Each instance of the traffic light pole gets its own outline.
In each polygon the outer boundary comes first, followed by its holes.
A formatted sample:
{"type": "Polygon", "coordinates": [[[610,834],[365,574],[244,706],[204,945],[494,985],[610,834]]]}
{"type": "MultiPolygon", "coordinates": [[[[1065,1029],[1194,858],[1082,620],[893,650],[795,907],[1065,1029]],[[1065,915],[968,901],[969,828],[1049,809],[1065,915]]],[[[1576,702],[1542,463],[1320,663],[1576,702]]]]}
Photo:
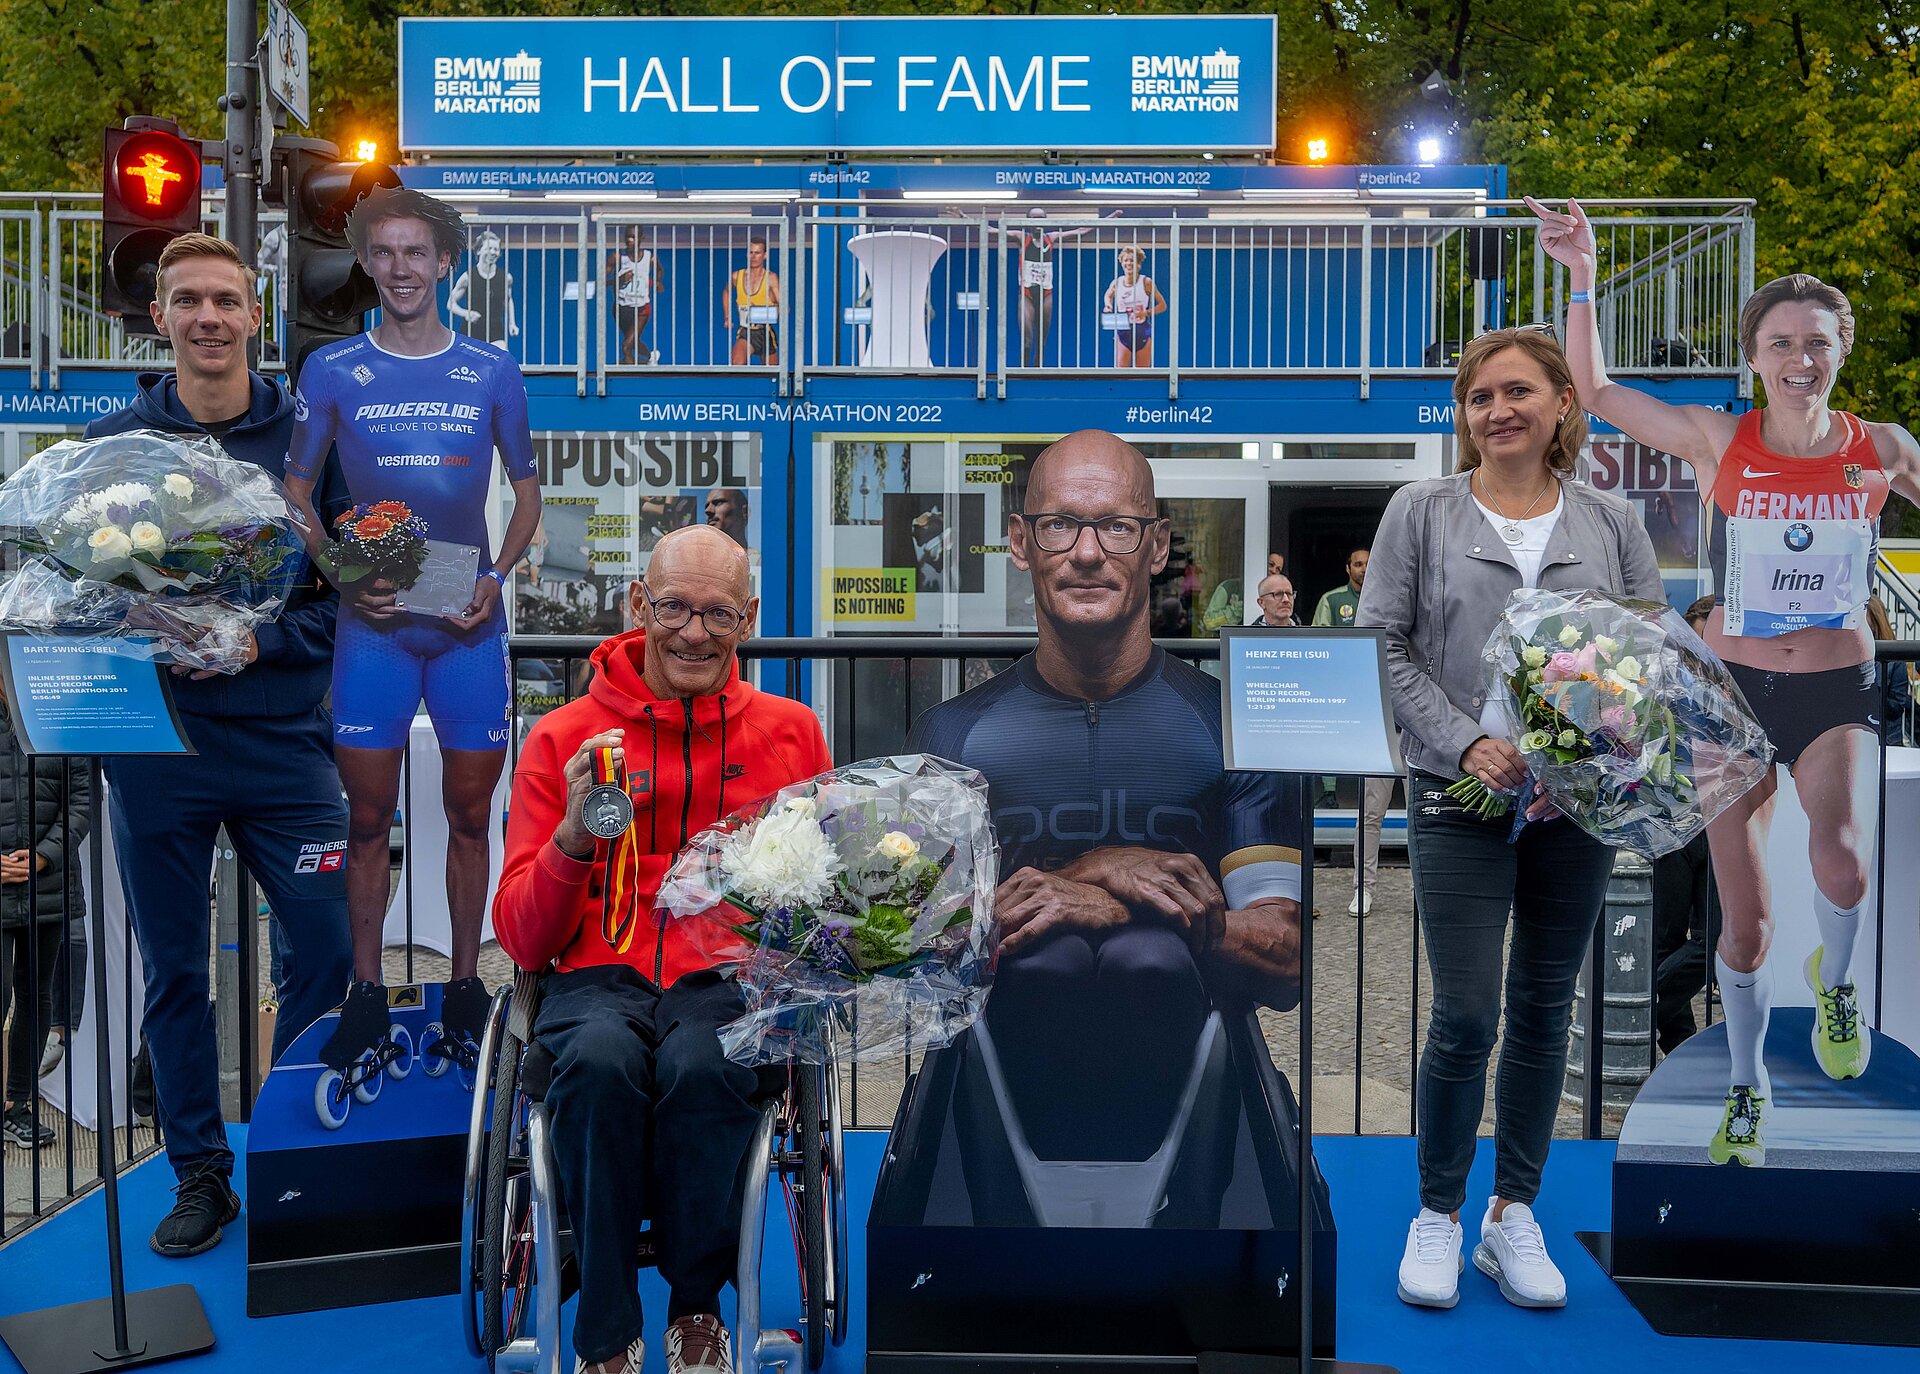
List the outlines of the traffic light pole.
{"type": "MultiPolygon", "coordinates": [[[[260,169],[258,140],[261,127],[258,56],[258,0],[227,0],[227,85],[220,103],[226,117],[224,236],[250,261],[256,252],[260,169]]],[[[258,335],[248,343],[248,366],[258,366],[258,335]]]]}

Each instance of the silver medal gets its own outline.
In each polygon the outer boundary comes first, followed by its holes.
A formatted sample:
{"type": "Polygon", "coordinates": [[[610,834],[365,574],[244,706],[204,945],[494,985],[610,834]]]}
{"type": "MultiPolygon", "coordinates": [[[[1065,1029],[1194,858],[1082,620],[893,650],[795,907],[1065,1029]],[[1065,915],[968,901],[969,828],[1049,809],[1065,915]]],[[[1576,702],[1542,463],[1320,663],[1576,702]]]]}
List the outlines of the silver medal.
{"type": "Polygon", "coordinates": [[[612,841],[623,835],[633,824],[634,810],[631,799],[623,787],[612,784],[599,784],[586,795],[583,807],[583,823],[588,832],[599,839],[612,841]]]}

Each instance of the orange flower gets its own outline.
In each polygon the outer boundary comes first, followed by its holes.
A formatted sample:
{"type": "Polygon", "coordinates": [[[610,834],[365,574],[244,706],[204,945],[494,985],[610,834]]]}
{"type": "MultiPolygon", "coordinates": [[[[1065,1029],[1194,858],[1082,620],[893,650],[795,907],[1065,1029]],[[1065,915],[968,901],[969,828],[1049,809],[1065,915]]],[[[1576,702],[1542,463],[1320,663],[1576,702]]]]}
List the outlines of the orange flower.
{"type": "Polygon", "coordinates": [[[376,540],[391,532],[395,523],[382,514],[369,514],[361,519],[354,531],[356,537],[364,541],[376,540]]]}
{"type": "Polygon", "coordinates": [[[395,500],[383,500],[372,505],[369,509],[370,514],[382,516],[397,520],[403,520],[411,517],[412,513],[409,507],[403,502],[395,500]]]}

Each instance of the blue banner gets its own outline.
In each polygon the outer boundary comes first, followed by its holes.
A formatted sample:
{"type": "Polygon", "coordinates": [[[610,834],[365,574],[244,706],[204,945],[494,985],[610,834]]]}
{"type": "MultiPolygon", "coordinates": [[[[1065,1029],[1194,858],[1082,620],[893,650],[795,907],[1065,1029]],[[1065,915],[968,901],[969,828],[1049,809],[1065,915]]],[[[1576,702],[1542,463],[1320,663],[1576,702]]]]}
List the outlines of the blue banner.
{"type": "Polygon", "coordinates": [[[191,754],[195,751],[185,736],[151,642],[140,639],[99,638],[11,632],[4,635],[4,668],[8,700],[22,748],[29,754],[76,755],[191,754]]]}
{"type": "Polygon", "coordinates": [[[1091,17],[402,19],[400,23],[400,142],[408,152],[657,152],[982,151],[1264,151],[1274,145],[1277,98],[1273,16],[1091,17]]]}

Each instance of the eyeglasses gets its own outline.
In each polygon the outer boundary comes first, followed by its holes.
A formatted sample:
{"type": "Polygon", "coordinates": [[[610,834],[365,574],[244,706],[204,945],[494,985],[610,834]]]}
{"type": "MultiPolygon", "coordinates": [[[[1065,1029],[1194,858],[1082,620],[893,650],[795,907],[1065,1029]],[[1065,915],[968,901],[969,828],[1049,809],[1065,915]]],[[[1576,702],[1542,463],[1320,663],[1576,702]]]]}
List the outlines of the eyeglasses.
{"type": "Polygon", "coordinates": [[[1514,333],[1534,333],[1541,334],[1558,343],[1557,328],[1550,322],[1536,322],[1514,326],[1514,333]]]}
{"type": "Polygon", "coordinates": [[[743,620],[743,614],[731,606],[719,605],[697,611],[686,602],[674,597],[655,598],[649,589],[642,582],[642,592],[648,603],[654,620],[662,629],[675,630],[685,627],[695,614],[699,615],[707,632],[716,637],[727,637],[739,628],[743,620]]]}
{"type": "Polygon", "coordinates": [[[1093,527],[1100,547],[1108,554],[1118,556],[1130,555],[1140,548],[1148,528],[1165,522],[1165,517],[1142,517],[1123,515],[1107,515],[1091,519],[1082,519],[1062,512],[1040,512],[1036,513],[1016,513],[1016,518],[1025,520],[1031,528],[1035,542],[1042,551],[1056,553],[1068,551],[1077,545],[1083,530],[1093,527]]]}
{"type": "Polygon", "coordinates": [[[1256,599],[1263,600],[1269,599],[1280,600],[1293,600],[1296,596],[1295,591],[1277,591],[1270,593],[1263,593],[1256,599]]]}

